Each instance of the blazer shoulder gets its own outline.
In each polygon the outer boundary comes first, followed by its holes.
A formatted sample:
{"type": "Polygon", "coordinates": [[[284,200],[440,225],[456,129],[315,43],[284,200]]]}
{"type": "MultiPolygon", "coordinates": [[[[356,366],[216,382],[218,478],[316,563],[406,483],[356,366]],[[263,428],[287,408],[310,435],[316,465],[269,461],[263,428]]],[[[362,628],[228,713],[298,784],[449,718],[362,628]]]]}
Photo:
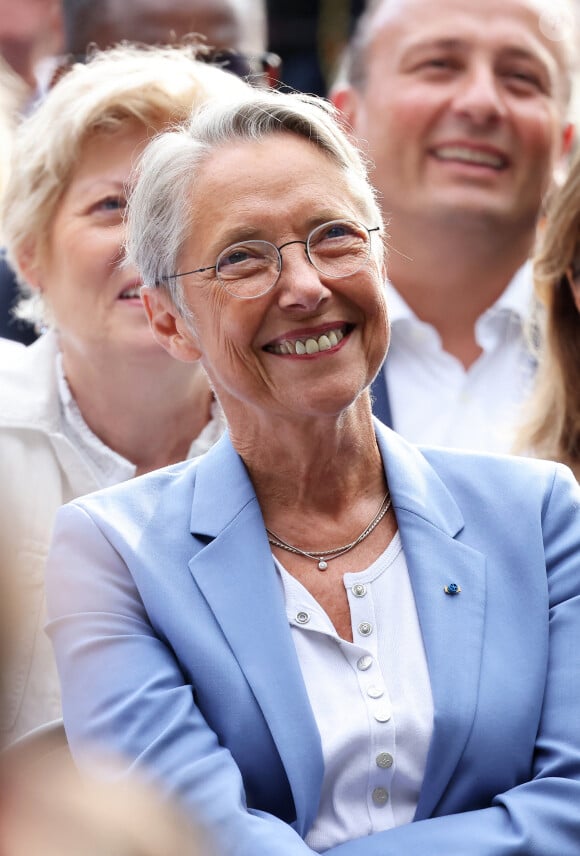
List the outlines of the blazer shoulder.
{"type": "Polygon", "coordinates": [[[157,516],[160,508],[167,506],[174,510],[180,507],[190,509],[199,459],[195,458],[165,467],[72,500],[67,506],[81,509],[97,522],[118,520],[118,528],[122,528],[122,521],[133,520],[141,525],[157,516]]]}
{"type": "Polygon", "coordinates": [[[421,447],[420,452],[449,488],[462,486],[466,490],[470,484],[475,492],[496,492],[499,502],[507,493],[512,499],[517,495],[522,496],[545,497],[550,495],[556,483],[565,485],[574,493],[578,493],[579,489],[575,477],[569,468],[561,463],[512,455],[447,449],[435,447],[421,447]]]}

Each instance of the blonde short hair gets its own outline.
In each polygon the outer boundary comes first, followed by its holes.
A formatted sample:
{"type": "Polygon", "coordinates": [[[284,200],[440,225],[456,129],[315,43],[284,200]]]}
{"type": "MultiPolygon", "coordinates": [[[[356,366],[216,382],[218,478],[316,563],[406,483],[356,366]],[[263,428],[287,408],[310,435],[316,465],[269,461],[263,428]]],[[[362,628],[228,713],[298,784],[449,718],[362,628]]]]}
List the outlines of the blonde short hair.
{"type": "Polygon", "coordinates": [[[144,135],[151,135],[188,118],[193,110],[209,100],[223,96],[234,97],[250,87],[234,76],[196,59],[200,49],[193,45],[152,47],[123,44],[107,50],[93,53],[86,64],[76,64],[54,87],[31,115],[22,122],[16,133],[13,146],[12,168],[3,208],[4,233],[8,259],[16,272],[24,294],[34,297],[22,304],[18,314],[40,324],[47,320],[46,308],[39,295],[35,295],[28,285],[21,264],[23,258],[30,267],[40,267],[48,242],[54,216],[87,140],[97,133],[113,132],[136,120],[144,126],[144,135]]]}

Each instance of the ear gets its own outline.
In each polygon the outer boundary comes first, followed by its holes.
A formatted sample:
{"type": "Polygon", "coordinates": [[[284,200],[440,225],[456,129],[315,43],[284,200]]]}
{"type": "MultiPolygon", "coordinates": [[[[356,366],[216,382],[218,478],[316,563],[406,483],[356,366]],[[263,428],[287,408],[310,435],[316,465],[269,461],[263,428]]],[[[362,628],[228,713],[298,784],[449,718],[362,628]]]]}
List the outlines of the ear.
{"type": "Polygon", "coordinates": [[[351,85],[345,84],[337,87],[329,93],[329,98],[333,104],[341,114],[342,121],[347,131],[352,135],[357,126],[357,122],[360,98],[358,93],[351,85]]]}
{"type": "Polygon", "coordinates": [[[575,147],[575,126],[570,123],[566,123],[562,128],[560,132],[560,143],[559,152],[552,169],[551,181],[552,187],[559,188],[564,184],[569,170],[571,156],[575,147]]]}
{"type": "Polygon", "coordinates": [[[199,360],[201,356],[201,352],[197,338],[176,308],[169,294],[164,288],[143,286],[141,290],[141,297],[155,340],[173,357],[184,362],[193,362],[199,360]]]}
{"type": "Polygon", "coordinates": [[[38,291],[42,291],[42,284],[41,267],[31,251],[28,249],[23,249],[18,255],[18,265],[28,285],[38,291]]]}

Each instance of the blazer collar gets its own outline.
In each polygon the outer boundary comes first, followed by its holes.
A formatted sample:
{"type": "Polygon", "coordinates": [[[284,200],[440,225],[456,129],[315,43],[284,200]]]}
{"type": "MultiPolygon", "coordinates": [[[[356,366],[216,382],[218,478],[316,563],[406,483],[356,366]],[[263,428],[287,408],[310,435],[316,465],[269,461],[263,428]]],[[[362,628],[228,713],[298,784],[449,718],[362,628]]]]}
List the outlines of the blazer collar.
{"type": "Polygon", "coordinates": [[[250,503],[257,503],[256,495],[243,461],[233,448],[227,430],[215,445],[202,457],[198,460],[195,487],[192,504],[191,517],[191,534],[211,538],[218,536],[228,525],[250,503]]]}
{"type": "MultiPolygon", "coordinates": [[[[463,517],[454,499],[430,464],[419,450],[375,419],[375,430],[395,510],[401,510],[415,515],[453,537],[463,528],[463,517]]],[[[233,520],[248,503],[257,501],[254,489],[242,460],[233,447],[227,431],[198,463],[191,518],[191,532],[202,536],[215,537],[233,520]]]]}

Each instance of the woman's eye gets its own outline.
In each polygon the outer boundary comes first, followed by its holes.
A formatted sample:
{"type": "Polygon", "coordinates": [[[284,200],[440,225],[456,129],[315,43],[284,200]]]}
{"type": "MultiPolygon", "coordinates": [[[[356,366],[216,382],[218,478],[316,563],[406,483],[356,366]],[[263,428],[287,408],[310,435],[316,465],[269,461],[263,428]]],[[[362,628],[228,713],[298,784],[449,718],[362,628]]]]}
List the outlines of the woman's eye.
{"type": "Polygon", "coordinates": [[[244,263],[253,257],[247,250],[240,248],[229,252],[221,257],[220,262],[220,266],[230,266],[244,263]]]}
{"type": "Polygon", "coordinates": [[[94,210],[101,211],[124,211],[126,207],[126,199],[118,196],[107,196],[97,202],[94,206],[94,210]]]}
{"type": "Polygon", "coordinates": [[[355,231],[353,226],[344,222],[336,223],[330,225],[321,231],[318,237],[318,240],[323,240],[341,238],[353,235],[355,231]]]}
{"type": "Polygon", "coordinates": [[[350,246],[353,241],[364,240],[365,238],[361,228],[348,222],[336,222],[322,228],[320,232],[311,239],[310,246],[313,248],[317,247],[322,251],[324,247],[338,249],[338,247],[350,246]]]}

